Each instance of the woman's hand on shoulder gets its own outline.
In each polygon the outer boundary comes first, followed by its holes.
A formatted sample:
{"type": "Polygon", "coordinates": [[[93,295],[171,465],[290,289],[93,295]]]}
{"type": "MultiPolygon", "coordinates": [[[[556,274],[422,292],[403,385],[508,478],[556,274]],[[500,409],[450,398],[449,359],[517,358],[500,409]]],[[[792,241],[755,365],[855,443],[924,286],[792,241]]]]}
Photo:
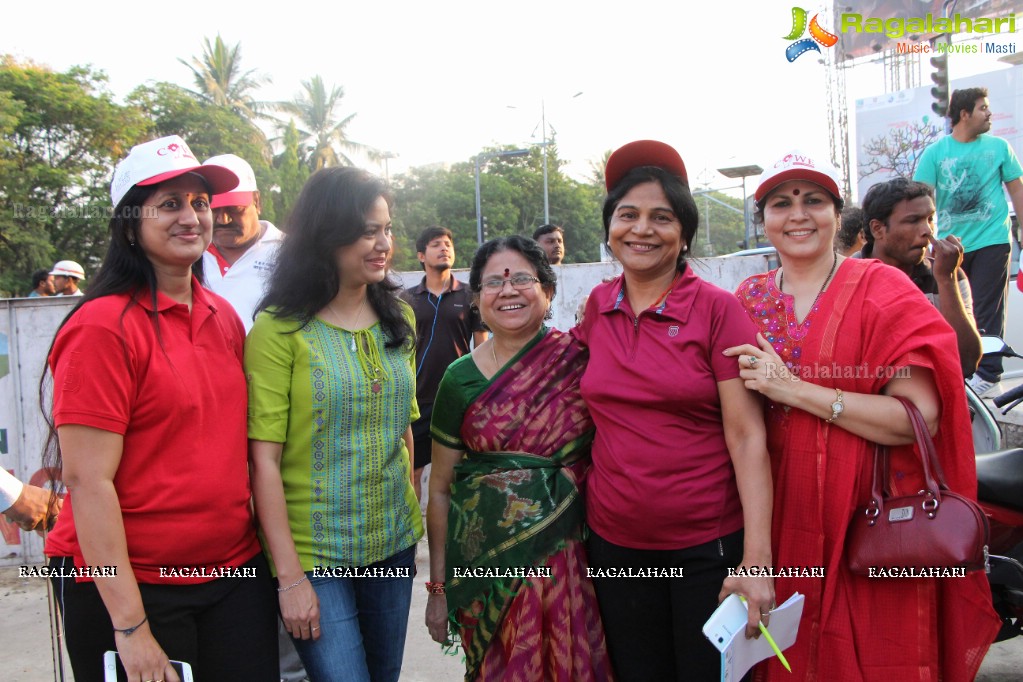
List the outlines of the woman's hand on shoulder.
{"type": "MultiPolygon", "coordinates": [[[[319,639],[321,634],[318,598],[314,589],[308,579],[278,593],[281,617],[289,634],[298,639],[319,639]]],[[[291,583],[282,581],[282,585],[291,585],[291,583]]]]}
{"type": "Polygon", "coordinates": [[[740,371],[739,375],[747,389],[756,391],[777,403],[792,404],[794,392],[799,390],[801,379],[791,372],[771,345],[759,332],[757,338],[758,346],[747,344],[728,348],[722,351],[724,355],[736,358],[740,371]]]}
{"type": "Polygon", "coordinates": [[[129,680],[163,680],[167,682],[180,682],[180,678],[169,662],[169,658],[152,634],[148,621],[129,635],[115,632],[115,644],[122,664],[129,680]]]}
{"type": "Polygon", "coordinates": [[[425,621],[431,637],[434,641],[445,645],[450,644],[450,640],[448,636],[448,609],[445,594],[429,594],[425,615],[425,621]]]}
{"type": "Polygon", "coordinates": [[[769,612],[776,606],[775,597],[774,579],[770,572],[771,567],[748,564],[744,561],[734,572],[736,574],[726,578],[719,594],[719,602],[724,600],[729,594],[737,594],[745,599],[749,615],[745,633],[747,639],[760,637],[759,623],[763,622],[767,626],[769,619],[769,612]]]}

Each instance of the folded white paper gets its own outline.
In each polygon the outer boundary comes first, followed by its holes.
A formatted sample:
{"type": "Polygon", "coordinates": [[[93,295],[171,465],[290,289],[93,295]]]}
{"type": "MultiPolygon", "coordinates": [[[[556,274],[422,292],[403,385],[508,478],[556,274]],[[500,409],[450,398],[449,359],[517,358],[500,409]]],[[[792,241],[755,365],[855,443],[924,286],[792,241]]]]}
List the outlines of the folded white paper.
{"type": "MultiPolygon", "coordinates": [[[[747,607],[736,594],[731,594],[723,601],[704,625],[703,633],[721,653],[722,660],[721,682],[734,682],[741,679],[752,666],[764,659],[775,656],[774,651],[763,635],[756,639],[746,639],[744,632],[748,617],[747,607]]],[[[790,598],[769,613],[768,630],[782,652],[796,641],[804,600],[803,594],[794,593],[790,598]]]]}

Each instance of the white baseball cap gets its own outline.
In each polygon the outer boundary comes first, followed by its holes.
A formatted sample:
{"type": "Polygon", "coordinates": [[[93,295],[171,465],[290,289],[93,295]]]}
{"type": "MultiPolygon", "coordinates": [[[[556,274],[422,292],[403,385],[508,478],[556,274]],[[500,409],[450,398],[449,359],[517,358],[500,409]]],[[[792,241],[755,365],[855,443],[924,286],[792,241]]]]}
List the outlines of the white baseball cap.
{"type": "Polygon", "coordinates": [[[182,138],[176,135],[171,135],[134,146],[126,158],[121,161],[115,169],[111,184],[111,198],[115,208],[130,188],[136,185],[154,185],[190,172],[200,176],[209,184],[211,194],[227,191],[238,183],[238,176],[229,169],[215,165],[205,166],[201,165],[182,138]]]}
{"type": "Polygon", "coordinates": [[[58,262],[54,265],[52,271],[48,274],[56,276],[65,276],[74,277],[80,280],[84,280],[85,276],[84,270],[81,265],[74,261],[68,260],[63,260],[58,262]]]}
{"type": "Polygon", "coordinates": [[[239,156],[232,154],[225,154],[208,158],[202,166],[217,166],[227,168],[240,178],[236,186],[227,192],[215,194],[211,199],[211,208],[218,208],[226,206],[247,206],[253,203],[254,199],[253,193],[258,191],[255,175],[250,164],[239,156]]]}
{"type": "Polygon", "coordinates": [[[837,170],[827,162],[822,159],[816,159],[812,156],[798,150],[792,150],[767,169],[761,174],[755,194],[755,199],[758,203],[777,186],[791,180],[802,180],[819,185],[828,191],[837,199],[842,200],[841,183],[837,170]]]}

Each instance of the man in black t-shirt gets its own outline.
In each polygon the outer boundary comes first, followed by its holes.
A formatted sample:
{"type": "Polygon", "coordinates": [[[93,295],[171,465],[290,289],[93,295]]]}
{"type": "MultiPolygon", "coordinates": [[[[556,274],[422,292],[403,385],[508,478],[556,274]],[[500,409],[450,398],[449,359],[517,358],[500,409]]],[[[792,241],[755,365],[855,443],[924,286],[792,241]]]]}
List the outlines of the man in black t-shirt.
{"type": "Polygon", "coordinates": [[[421,481],[423,470],[431,460],[432,443],[429,432],[434,400],[441,378],[451,362],[469,352],[472,345],[477,345],[487,338],[477,309],[472,304],[472,294],[468,285],[455,279],[451,271],[455,260],[455,250],[451,231],[444,227],[434,226],[425,229],[418,237],[416,245],[418,258],[426,273],[421,283],[402,292],[401,297],[411,305],[415,313],[417,339],[416,368],[417,399],[421,418],[412,424],[414,443],[414,486],[418,499],[422,498],[421,481]]]}

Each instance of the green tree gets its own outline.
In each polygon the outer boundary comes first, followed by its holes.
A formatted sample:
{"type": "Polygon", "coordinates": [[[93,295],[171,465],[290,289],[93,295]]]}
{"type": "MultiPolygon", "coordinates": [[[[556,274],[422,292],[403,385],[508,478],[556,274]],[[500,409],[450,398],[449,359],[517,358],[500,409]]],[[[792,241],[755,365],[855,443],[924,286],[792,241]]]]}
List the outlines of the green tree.
{"type": "Polygon", "coordinates": [[[183,59],[177,60],[191,70],[196,88],[195,94],[204,100],[214,105],[228,108],[246,120],[252,122],[258,117],[263,105],[255,101],[252,94],[258,87],[269,82],[269,77],[257,74],[254,68],[243,72],[241,65],[241,46],[240,42],[231,47],[227,47],[218,32],[213,44],[208,37],[203,39],[203,54],[199,57],[193,57],[189,63],[183,59]]]}
{"type": "MultiPolygon", "coordinates": [[[[214,155],[232,153],[246,160],[252,166],[260,191],[267,196],[277,185],[276,174],[270,164],[270,152],[262,132],[254,125],[229,108],[215,105],[197,98],[191,92],[171,83],[160,82],[138,87],[128,96],[128,102],[148,118],[152,137],[176,134],[184,138],[200,162],[214,155]]],[[[274,201],[263,201],[263,219],[276,220],[274,201]]]]}
{"type": "Polygon", "coordinates": [[[283,137],[283,151],[275,160],[279,191],[274,194],[274,200],[276,204],[276,213],[282,223],[286,221],[292,207],[310,173],[308,167],[301,162],[301,155],[299,134],[293,121],[288,124],[283,137]]]}
{"type": "Polygon", "coordinates": [[[55,260],[69,258],[81,262],[88,274],[96,271],[106,247],[110,211],[109,182],[114,164],[145,135],[145,121],[134,108],[117,105],[106,88],[106,75],[86,67],[74,67],[63,73],[6,56],[0,58],[0,275],[0,296],[28,292],[32,270],[52,265],[55,260]]]}
{"type": "MultiPolygon", "coordinates": [[[[474,163],[469,161],[453,165],[450,169],[413,169],[394,178],[395,200],[393,215],[397,245],[395,266],[400,269],[418,269],[414,246],[415,238],[423,228],[438,223],[453,231],[459,265],[466,267],[477,240],[475,208],[474,163]]],[[[534,148],[528,157],[497,157],[490,159],[481,170],[480,178],[482,215],[486,217],[488,238],[517,234],[528,236],[543,222],[542,150],[534,148]]],[[[597,261],[602,233],[600,214],[600,197],[591,186],[571,180],[562,174],[555,147],[550,147],[548,161],[548,182],[552,222],[565,226],[567,262],[597,261]]],[[[488,148],[484,153],[505,150],[488,148]]]]}
{"type": "Polygon", "coordinates": [[[699,213],[699,225],[692,250],[694,256],[701,257],[724,255],[741,249],[744,237],[742,200],[715,190],[697,190],[694,197],[699,213]]]}
{"type": "Polygon", "coordinates": [[[396,176],[392,182],[395,197],[392,215],[396,247],[394,266],[400,270],[416,270],[420,267],[416,257],[415,242],[418,235],[423,229],[432,225],[442,225],[452,231],[456,248],[456,267],[467,267],[476,246],[476,228],[474,204],[474,183],[471,163],[459,163],[450,169],[424,168],[412,168],[405,174],[396,176]]]}
{"type": "Polygon", "coordinates": [[[352,113],[338,120],[336,112],[345,94],[342,86],[333,86],[328,90],[321,76],[317,75],[301,84],[303,89],[291,102],[277,102],[277,108],[297,118],[298,129],[304,144],[311,150],[306,162],[312,171],[323,167],[354,164],[344,152],[365,151],[367,146],[349,139],[346,129],[357,114],[352,113]]]}
{"type": "Polygon", "coordinates": [[[599,162],[590,162],[591,176],[591,183],[597,187],[602,193],[605,188],[605,176],[604,174],[607,163],[613,151],[609,149],[604,152],[599,162]]]}
{"type": "MultiPolygon", "coordinates": [[[[561,170],[564,164],[559,155],[555,137],[548,147],[548,190],[550,222],[562,226],[565,232],[565,263],[597,262],[600,258],[600,244],[603,240],[601,209],[604,193],[602,184],[598,191],[591,184],[578,182],[564,175],[561,170]]],[[[530,236],[535,228],[543,224],[542,149],[535,147],[529,159],[532,180],[530,206],[535,207],[532,219],[524,228],[523,234],[530,236]]]]}

